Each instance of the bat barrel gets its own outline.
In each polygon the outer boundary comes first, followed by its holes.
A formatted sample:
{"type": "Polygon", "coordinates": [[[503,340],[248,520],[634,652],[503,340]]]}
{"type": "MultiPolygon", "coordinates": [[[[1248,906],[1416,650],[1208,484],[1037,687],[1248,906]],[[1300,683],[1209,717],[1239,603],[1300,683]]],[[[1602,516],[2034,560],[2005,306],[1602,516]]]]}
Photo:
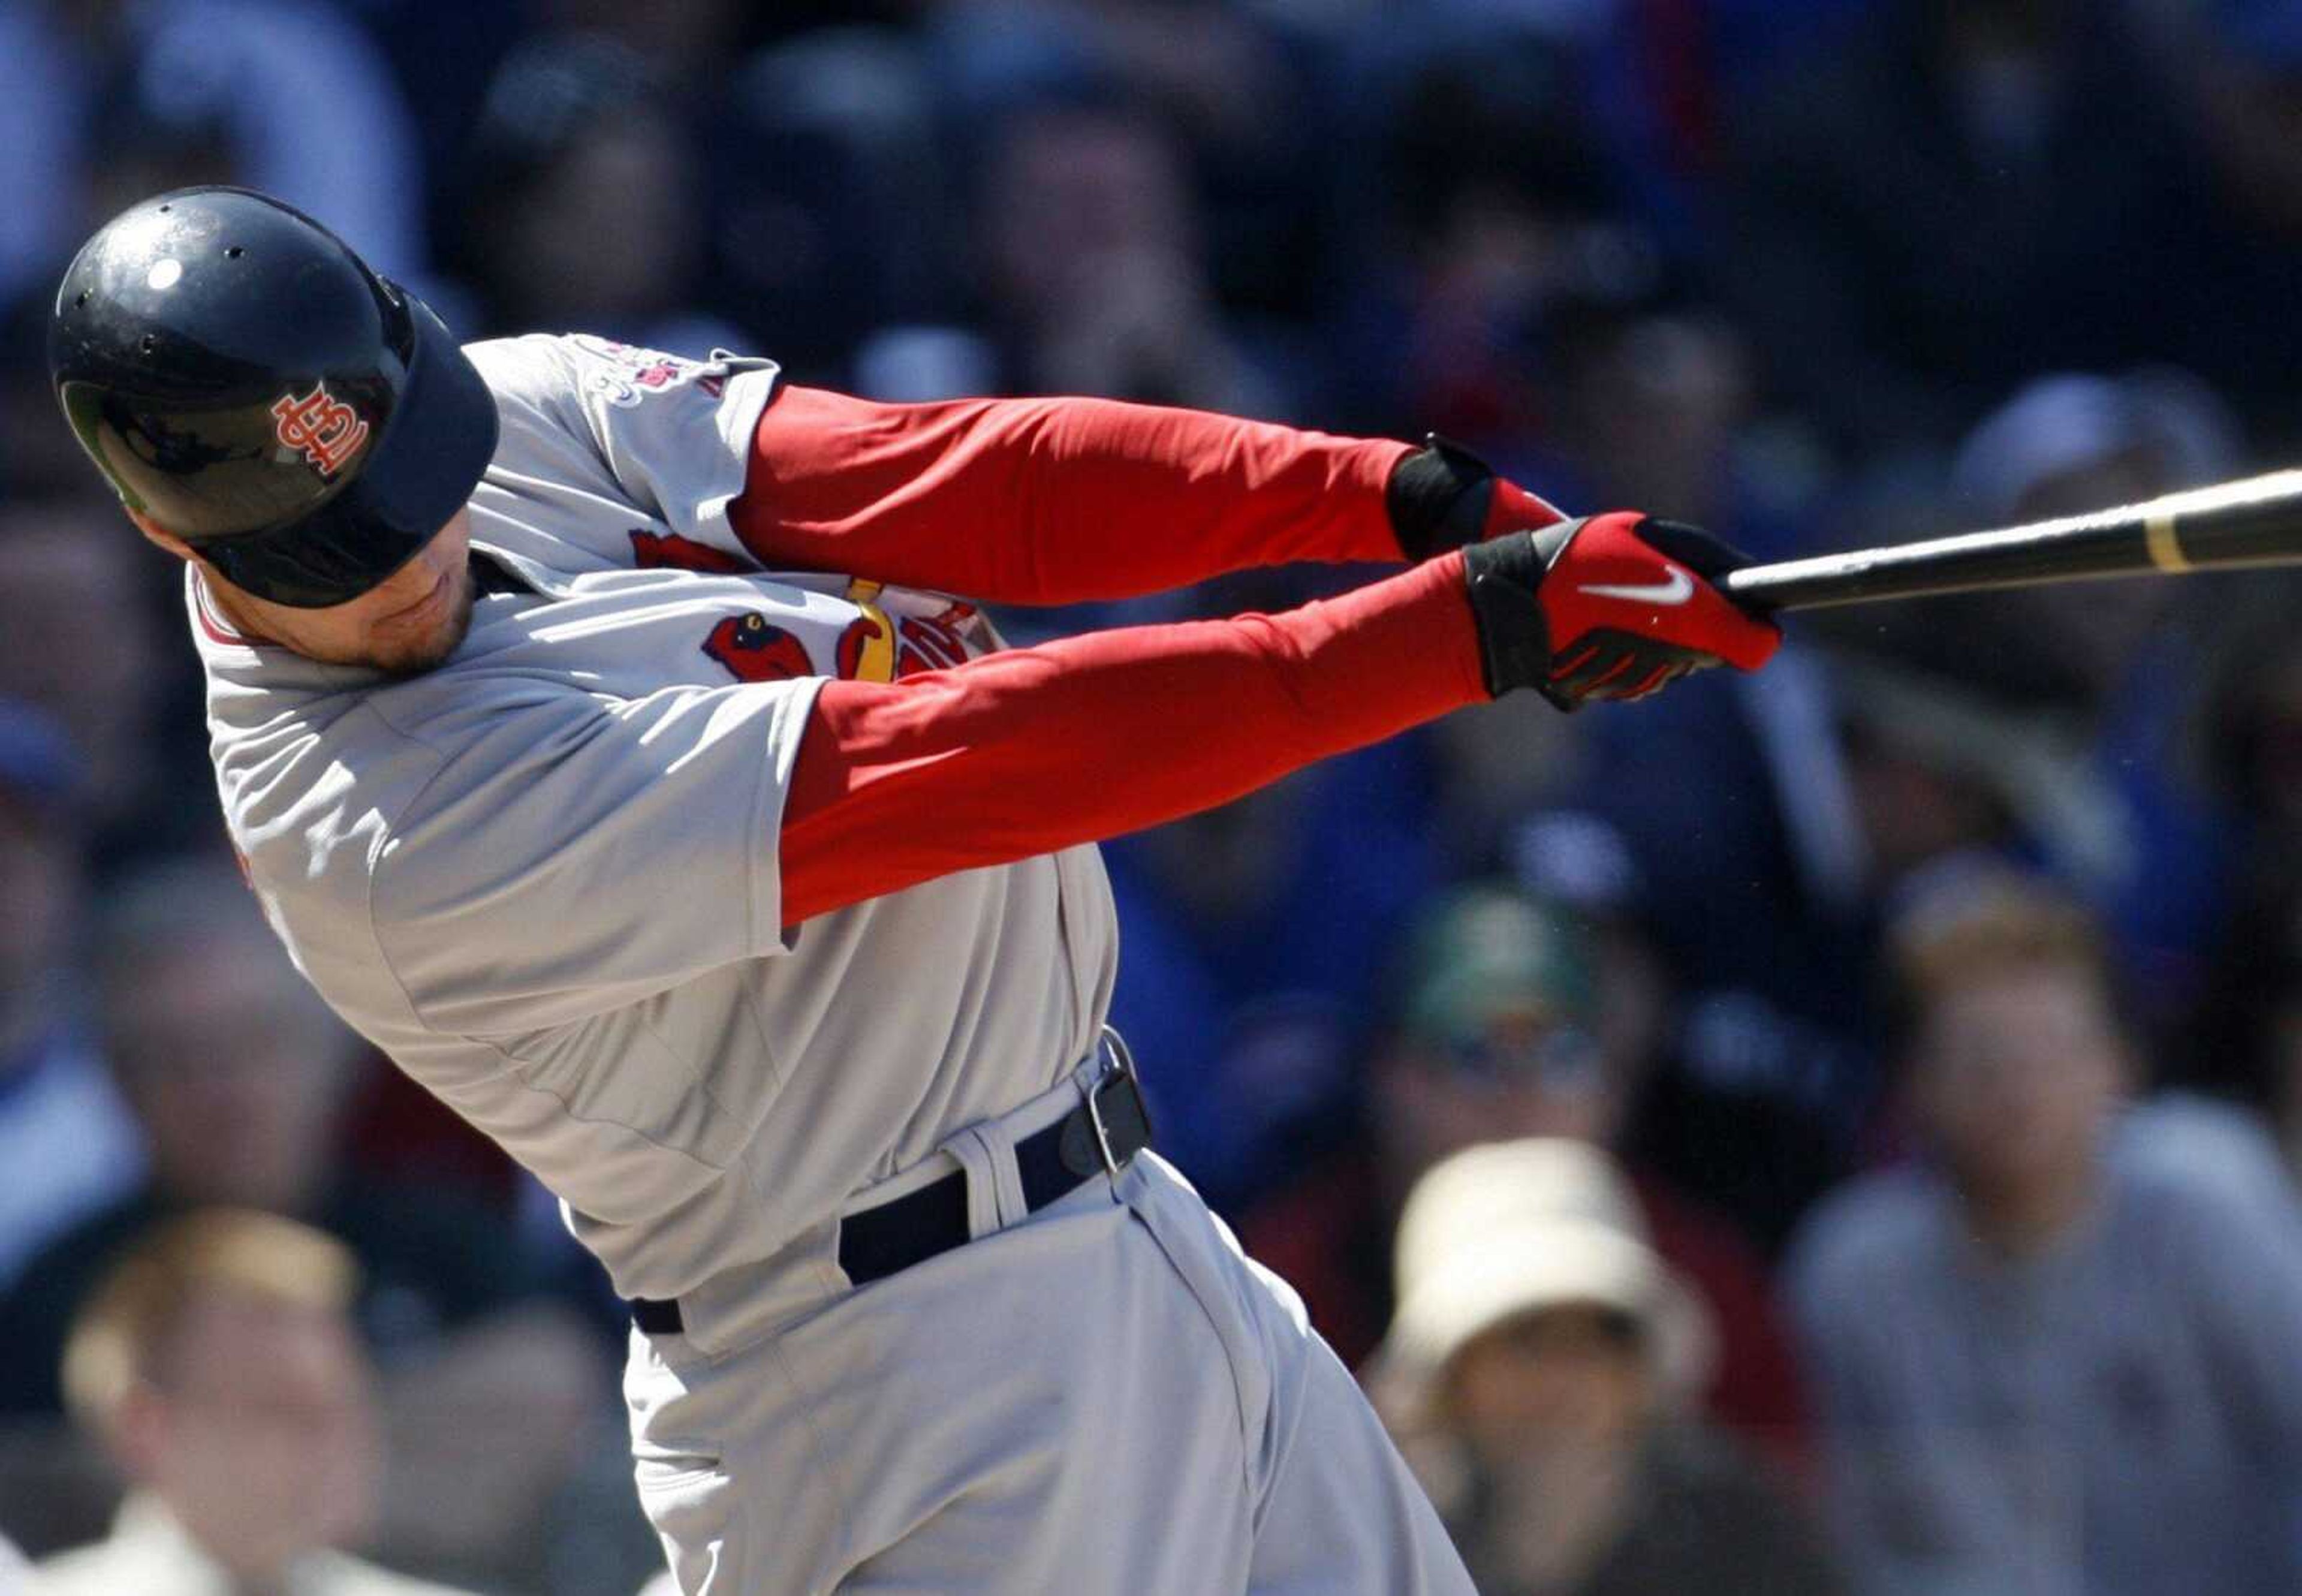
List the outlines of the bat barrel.
{"type": "Polygon", "coordinates": [[[2084,516],[1744,568],[1727,575],[1720,585],[1738,601],[1769,610],[1784,610],[2145,573],[2302,561],[2302,471],[2286,471],[2084,516]]]}

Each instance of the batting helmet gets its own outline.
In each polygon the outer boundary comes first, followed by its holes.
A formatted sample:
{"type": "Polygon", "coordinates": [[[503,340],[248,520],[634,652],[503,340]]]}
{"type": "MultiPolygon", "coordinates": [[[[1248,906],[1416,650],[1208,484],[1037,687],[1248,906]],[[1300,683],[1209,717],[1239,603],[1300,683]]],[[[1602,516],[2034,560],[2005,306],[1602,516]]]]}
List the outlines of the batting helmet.
{"type": "Polygon", "coordinates": [[[442,323],[416,298],[376,273],[320,223],[274,199],[245,189],[206,186],[160,195],[131,207],[96,232],[68,267],[50,321],[51,379],[78,440],[129,506],[184,541],[232,584],[263,599],[299,609],[337,605],[381,584],[428,542],[467,500],[494,452],[499,422],[491,394],[442,323]]]}

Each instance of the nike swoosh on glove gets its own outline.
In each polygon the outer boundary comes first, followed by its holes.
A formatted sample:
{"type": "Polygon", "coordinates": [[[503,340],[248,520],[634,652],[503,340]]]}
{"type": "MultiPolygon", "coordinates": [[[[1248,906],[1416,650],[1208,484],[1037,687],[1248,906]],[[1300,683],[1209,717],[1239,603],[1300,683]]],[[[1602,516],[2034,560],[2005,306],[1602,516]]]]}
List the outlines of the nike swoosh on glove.
{"type": "Polygon", "coordinates": [[[1476,543],[1464,550],[1469,592],[1478,623],[1488,689],[1494,695],[1529,685],[1569,711],[1594,699],[1626,700],[1645,696],[1692,671],[1726,663],[1747,671],[1763,666],[1782,641],[1777,626],[1738,607],[1710,581],[1750,562],[1738,551],[1699,528],[1627,512],[1615,512],[1476,543]]]}

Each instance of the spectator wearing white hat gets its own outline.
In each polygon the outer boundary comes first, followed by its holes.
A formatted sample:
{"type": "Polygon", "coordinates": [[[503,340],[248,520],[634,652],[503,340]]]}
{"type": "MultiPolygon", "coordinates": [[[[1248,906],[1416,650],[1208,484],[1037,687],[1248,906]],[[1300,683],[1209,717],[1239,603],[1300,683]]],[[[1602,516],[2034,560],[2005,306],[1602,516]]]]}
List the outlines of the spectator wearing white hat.
{"type": "MultiPolygon", "coordinates": [[[[1403,929],[1399,985],[1386,1036],[1366,1063],[1366,1100],[1357,1138],[1241,1216],[1240,1232],[1251,1253],[1290,1281],[1303,1296],[1314,1322],[1348,1364],[1364,1362],[1391,1319],[1390,1237],[1413,1182],[1445,1156],[1481,1142],[1566,1136],[1622,1153],[1624,1135],[1672,1009],[1666,976],[1654,955],[1592,895],[1607,885],[1593,876],[1634,869],[1626,854],[1608,860],[1571,838],[1550,836],[1575,857],[1566,869],[1523,869],[1549,896],[1497,878],[1469,883],[1430,901],[1403,929]]],[[[1760,1446],[1773,1462],[1800,1472],[1807,1466],[1807,1412],[1794,1351],[1757,1251],[1725,1217],[1627,1155],[1622,1169],[1650,1244],[1701,1293],[1716,1329],[1717,1357],[1696,1393],[1702,1413],[1760,1446]]]]}
{"type": "Polygon", "coordinates": [[[1376,1394],[1459,1544],[1480,1589],[1494,1596],[1603,1596],[1697,1589],[1720,1596],[1801,1596],[1842,1589],[1825,1551],[1793,1506],[1731,1441],[1695,1423],[1688,1411],[1714,1353],[1708,1310],[1649,1245],[1633,1194],[1608,1155],[1584,1141],[1544,1138],[1470,1147],[1437,1164],[1411,1191],[1396,1241],[1398,1312],[1369,1375],[1376,1394]]]}

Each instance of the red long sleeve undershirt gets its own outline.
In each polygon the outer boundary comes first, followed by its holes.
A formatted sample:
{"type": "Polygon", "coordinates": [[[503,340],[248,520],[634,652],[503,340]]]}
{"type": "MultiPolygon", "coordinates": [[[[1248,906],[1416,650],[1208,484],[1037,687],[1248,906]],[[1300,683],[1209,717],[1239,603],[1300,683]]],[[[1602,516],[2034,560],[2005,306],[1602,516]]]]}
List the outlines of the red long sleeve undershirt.
{"type": "MultiPolygon", "coordinates": [[[[787,796],[779,846],[786,924],[956,870],[1003,863],[1155,824],[1222,802],[1320,758],[1374,742],[1485,696],[1459,554],[1449,555],[1344,596],[1277,615],[1122,629],[1012,651],[890,683],[832,680],[818,694],[787,796]]],[[[984,400],[889,407],[815,390],[787,388],[761,417],[745,491],[729,510],[737,534],[764,567],[839,571],[997,602],[1051,604],[1157,592],[1239,568],[1297,560],[1397,560],[1383,489],[1407,445],[1330,437],[1191,412],[1085,399],[984,400]]]]}
{"type": "Polygon", "coordinates": [[[1365,745],[1486,697],[1459,551],[1343,595],[1279,614],[1113,630],[992,654],[954,668],[885,684],[834,679],[820,689],[796,762],[780,840],[784,914],[786,924],[956,870],[1000,863],[1124,833],[1221,803],[1321,758],[1365,745]]]}
{"type": "Polygon", "coordinates": [[[886,405],[816,389],[786,387],[766,408],[756,429],[745,488],[727,511],[737,535],[765,569],[836,571],[992,603],[1052,605],[1160,592],[1239,569],[1297,561],[1396,561],[1402,557],[1384,502],[1390,475],[1410,447],[1396,441],[1346,439],[1199,412],[1088,399],[975,399],[922,405],[886,405]]]}

